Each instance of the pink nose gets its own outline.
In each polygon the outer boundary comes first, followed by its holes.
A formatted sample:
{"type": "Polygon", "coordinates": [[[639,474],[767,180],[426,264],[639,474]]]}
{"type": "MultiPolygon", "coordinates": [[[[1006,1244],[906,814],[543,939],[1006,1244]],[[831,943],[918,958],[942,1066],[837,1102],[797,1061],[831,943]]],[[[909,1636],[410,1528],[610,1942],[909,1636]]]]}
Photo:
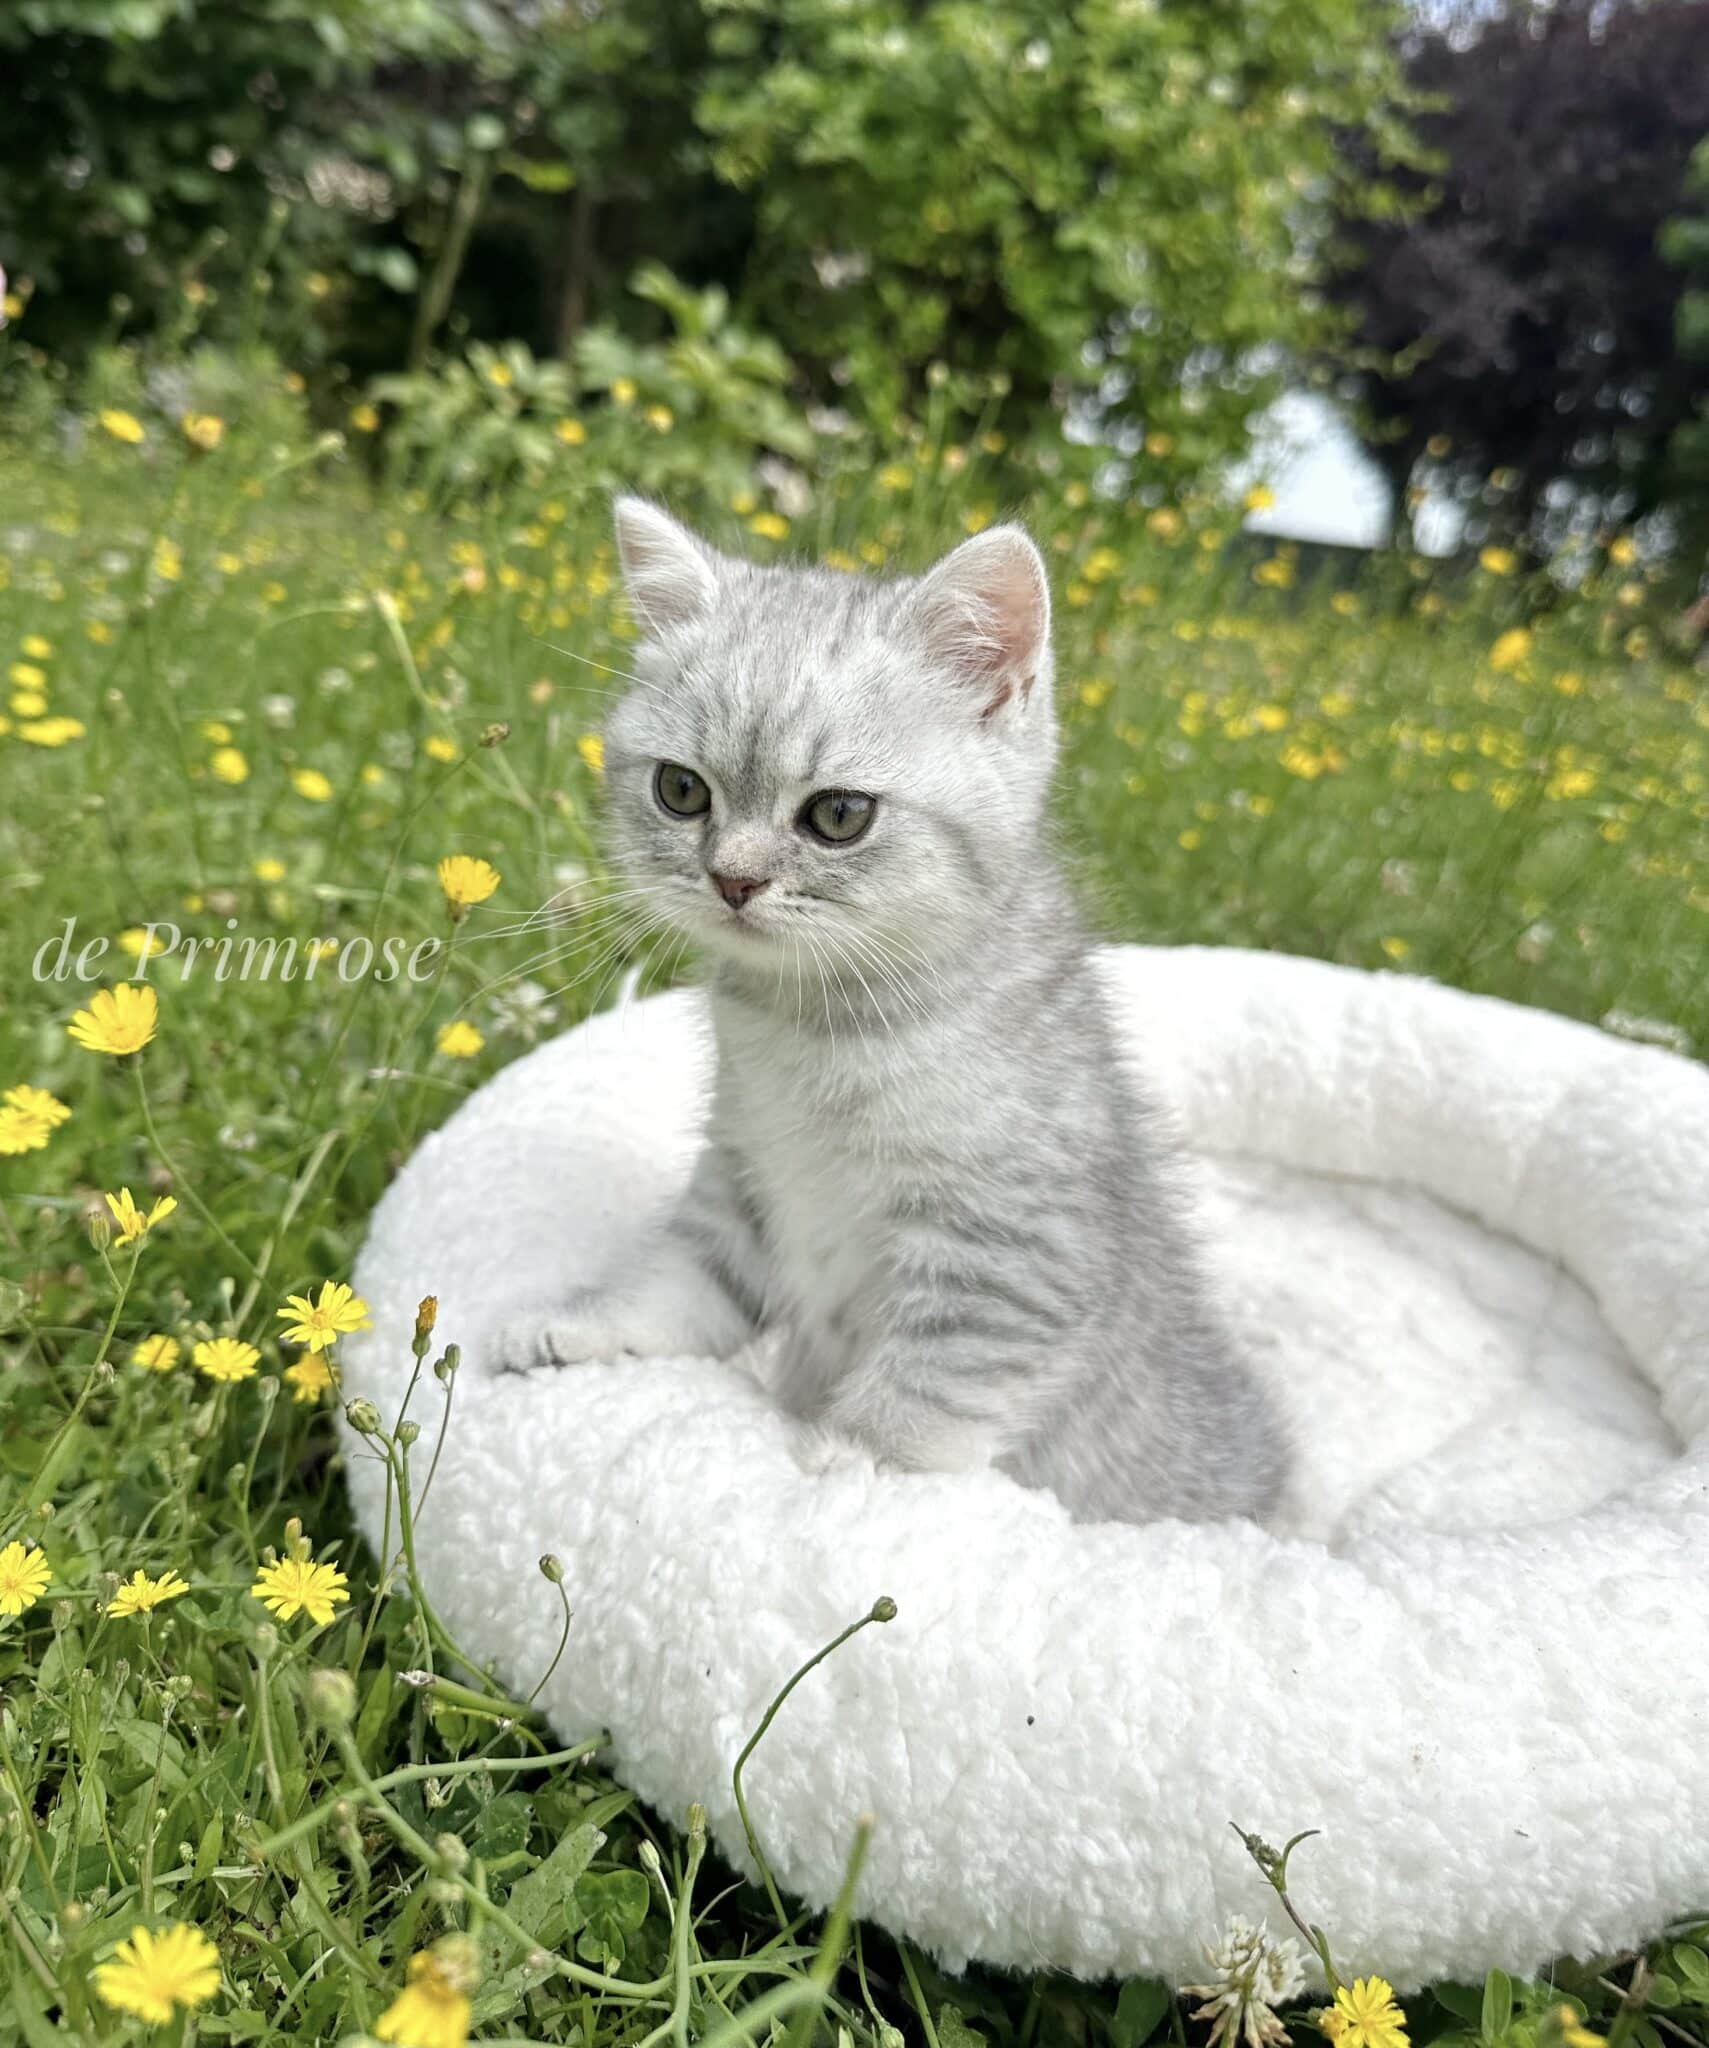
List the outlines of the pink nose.
{"type": "Polygon", "coordinates": [[[764,879],[727,875],[712,871],[711,878],[726,904],[735,909],[740,909],[753,897],[769,886],[769,878],[764,879]]]}

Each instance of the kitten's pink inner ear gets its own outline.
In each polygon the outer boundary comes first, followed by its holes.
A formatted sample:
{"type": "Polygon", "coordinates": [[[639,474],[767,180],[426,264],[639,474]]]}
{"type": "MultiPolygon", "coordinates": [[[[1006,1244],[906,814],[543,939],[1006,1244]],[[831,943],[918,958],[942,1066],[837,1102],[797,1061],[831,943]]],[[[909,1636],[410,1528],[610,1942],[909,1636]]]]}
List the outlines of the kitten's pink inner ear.
{"type": "Polygon", "coordinates": [[[965,542],[928,573],[920,592],[921,617],[929,653],[981,699],[981,714],[989,718],[1014,698],[1026,699],[1046,658],[1050,619],[1048,585],[1043,562],[1034,544],[1017,526],[998,527],[965,542]]]}
{"type": "Polygon", "coordinates": [[[656,633],[686,624],[710,611],[717,597],[717,586],[710,550],[691,532],[647,500],[625,495],[614,504],[614,526],[626,591],[641,624],[656,633]]]}

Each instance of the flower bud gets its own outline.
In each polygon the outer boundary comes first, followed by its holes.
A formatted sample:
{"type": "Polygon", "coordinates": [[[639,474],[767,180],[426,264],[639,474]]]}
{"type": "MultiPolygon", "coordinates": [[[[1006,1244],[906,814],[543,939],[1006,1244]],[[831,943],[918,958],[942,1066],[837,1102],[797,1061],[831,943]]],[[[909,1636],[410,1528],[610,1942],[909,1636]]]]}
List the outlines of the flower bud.
{"type": "Polygon", "coordinates": [[[395,1440],[402,1449],[409,1449],[420,1437],[420,1425],[412,1420],[405,1420],[398,1425],[395,1434],[395,1440]]]}
{"type": "Polygon", "coordinates": [[[492,748],[502,744],[509,738],[511,729],[507,722],[495,722],[485,727],[480,736],[478,744],[484,748],[492,748]]]}
{"type": "Polygon", "coordinates": [[[364,1436],[376,1436],[380,1434],[382,1425],[379,1413],[372,1402],[365,1398],[360,1398],[348,1404],[345,1410],[346,1419],[352,1428],[364,1436]]]}
{"type": "Polygon", "coordinates": [[[454,1833],[446,1832],[435,1837],[434,1849],[444,1869],[451,1874],[461,1873],[469,1863],[469,1852],[461,1838],[454,1833]]]}
{"type": "Polygon", "coordinates": [[[898,1611],[896,1602],[890,1596],[881,1596],[874,1604],[870,1612],[870,1619],[879,1623],[887,1623],[894,1619],[898,1611]]]}
{"type": "Polygon", "coordinates": [[[546,1553],[541,1555],[538,1561],[538,1567],[542,1575],[552,1584],[562,1584],[565,1576],[564,1566],[556,1554],[546,1553]]]}
{"type": "Polygon", "coordinates": [[[414,1330],[414,1350],[417,1357],[424,1355],[428,1340],[436,1325],[438,1313],[438,1301],[436,1296],[429,1295],[423,1298],[418,1305],[414,1330]]]}
{"type": "Polygon", "coordinates": [[[311,1715],[325,1726],[333,1728],[346,1726],[354,1719],[358,1704],[355,1684],[348,1673],[340,1669],[327,1667],[314,1670],[307,1679],[306,1694],[311,1715]]]}

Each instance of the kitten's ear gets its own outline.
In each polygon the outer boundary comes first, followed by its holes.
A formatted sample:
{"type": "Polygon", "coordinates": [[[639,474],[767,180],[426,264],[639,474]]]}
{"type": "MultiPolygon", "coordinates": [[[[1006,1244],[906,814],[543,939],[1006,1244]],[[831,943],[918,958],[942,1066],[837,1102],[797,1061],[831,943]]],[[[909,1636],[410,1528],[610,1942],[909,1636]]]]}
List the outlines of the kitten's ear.
{"type": "Polygon", "coordinates": [[[986,531],[958,546],[924,577],[915,599],[929,653],[979,699],[981,716],[989,717],[1015,698],[1024,701],[1039,676],[1048,669],[1050,600],[1044,563],[1035,545],[1020,527],[1006,524],[986,531]]]}
{"type": "Polygon", "coordinates": [[[698,537],[650,502],[632,494],[617,497],[613,507],[615,534],[629,602],[643,625],[654,632],[664,632],[699,618],[711,609],[718,595],[713,553],[698,537]]]}

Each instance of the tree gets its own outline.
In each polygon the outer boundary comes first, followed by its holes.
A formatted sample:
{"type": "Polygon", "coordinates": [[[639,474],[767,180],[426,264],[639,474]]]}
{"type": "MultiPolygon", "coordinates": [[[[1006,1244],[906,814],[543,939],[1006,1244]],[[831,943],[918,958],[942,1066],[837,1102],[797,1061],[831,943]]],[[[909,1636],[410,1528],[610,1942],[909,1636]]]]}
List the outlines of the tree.
{"type": "Polygon", "coordinates": [[[1709,362],[1687,360],[1674,346],[1682,279],[1657,248],[1661,225],[1680,208],[1692,149],[1709,130],[1709,20],[1698,0],[1552,0],[1413,33],[1405,48],[1405,79],[1419,101],[1414,124],[1434,164],[1391,175],[1396,207],[1345,221],[1333,292],[1353,319],[1344,355],[1379,457],[1402,491],[1424,460],[1467,489],[1504,470],[1504,516],[1522,530],[1563,518],[1562,482],[1602,517],[1627,517],[1663,502],[1671,489],[1666,444],[1709,391],[1709,362]]]}

